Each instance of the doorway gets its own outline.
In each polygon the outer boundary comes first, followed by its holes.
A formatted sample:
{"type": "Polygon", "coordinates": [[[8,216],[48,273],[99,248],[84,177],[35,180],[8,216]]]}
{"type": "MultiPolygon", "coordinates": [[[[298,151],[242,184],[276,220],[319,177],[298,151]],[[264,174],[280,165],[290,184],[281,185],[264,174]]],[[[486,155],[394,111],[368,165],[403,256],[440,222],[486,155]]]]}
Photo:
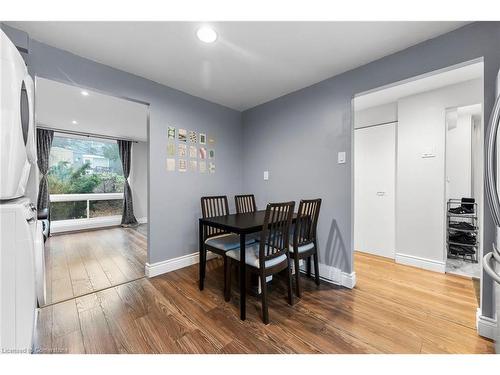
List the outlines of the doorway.
{"type": "MultiPolygon", "coordinates": [[[[442,273],[447,272],[447,206],[450,187],[446,181],[448,172],[456,175],[452,178],[457,182],[457,173],[467,165],[471,173],[461,184],[465,183],[471,190],[452,195],[470,196],[477,192],[478,222],[482,222],[483,158],[483,126],[478,116],[470,117],[469,143],[475,142],[475,148],[459,155],[461,160],[456,170],[447,165],[448,153],[456,154],[453,138],[448,139],[447,128],[443,120],[450,109],[455,109],[461,112],[476,110],[482,111],[483,92],[483,61],[474,61],[393,84],[354,96],[353,102],[354,111],[353,132],[353,169],[354,185],[353,204],[354,250],[393,259],[395,262],[442,273]]],[[[478,225],[478,260],[481,254],[482,227],[478,225]]]]}
{"type": "MultiPolygon", "coordinates": [[[[45,174],[48,193],[47,216],[48,235],[45,244],[44,256],[45,264],[45,301],[40,306],[48,306],[79,297],[144,277],[148,248],[148,147],[149,105],[129,99],[115,97],[89,89],[36,77],[36,132],[51,140],[46,143],[44,158],[47,162],[45,174]]],[[[38,183],[42,172],[34,180],[38,183]]]]}

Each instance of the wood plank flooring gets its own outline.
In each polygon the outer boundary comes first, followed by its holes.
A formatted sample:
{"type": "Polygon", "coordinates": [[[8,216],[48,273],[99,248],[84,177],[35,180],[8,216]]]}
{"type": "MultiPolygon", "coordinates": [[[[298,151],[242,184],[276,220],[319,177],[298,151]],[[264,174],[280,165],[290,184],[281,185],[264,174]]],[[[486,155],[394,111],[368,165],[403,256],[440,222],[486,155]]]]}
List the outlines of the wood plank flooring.
{"type": "Polygon", "coordinates": [[[478,336],[475,330],[475,313],[477,305],[472,281],[464,278],[431,272],[396,264],[392,261],[356,252],[355,263],[357,286],[352,290],[325,284],[318,287],[310,280],[303,278],[303,297],[292,306],[287,305],[284,282],[274,279],[269,295],[271,324],[265,326],[261,320],[259,299],[248,297],[247,321],[239,321],[237,286],[233,287],[231,303],[225,303],[222,294],[222,262],[217,259],[209,261],[205,291],[199,292],[197,285],[197,264],[150,280],[145,278],[41,309],[38,323],[36,345],[43,352],[96,353],[493,353],[493,343],[478,336]]]}
{"type": "Polygon", "coordinates": [[[116,227],[116,228],[57,235],[50,237],[46,244],[45,260],[46,266],[47,304],[51,304],[80,296],[143,277],[147,253],[147,240],[142,232],[133,229],[116,227]]]}

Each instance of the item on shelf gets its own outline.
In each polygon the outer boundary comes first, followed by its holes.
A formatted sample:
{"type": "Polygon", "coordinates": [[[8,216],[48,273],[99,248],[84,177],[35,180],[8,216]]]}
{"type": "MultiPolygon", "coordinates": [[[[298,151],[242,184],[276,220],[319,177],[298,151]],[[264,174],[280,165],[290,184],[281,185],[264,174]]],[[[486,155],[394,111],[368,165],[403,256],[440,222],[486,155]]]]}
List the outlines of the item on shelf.
{"type": "Polygon", "coordinates": [[[452,242],[466,244],[474,245],[476,242],[476,238],[473,236],[469,234],[465,233],[458,233],[454,234],[450,234],[449,237],[449,241],[452,242]]]}
{"type": "Polygon", "coordinates": [[[461,206],[457,207],[448,209],[450,213],[463,215],[464,214],[474,214],[474,209],[471,209],[461,206]]]}
{"type": "Polygon", "coordinates": [[[474,209],[475,198],[462,198],[461,201],[461,206],[467,209],[472,210],[474,209]]]}
{"type": "Polygon", "coordinates": [[[466,230],[468,230],[472,231],[477,229],[476,227],[471,224],[467,222],[450,222],[449,227],[453,229],[466,230]]]}
{"type": "Polygon", "coordinates": [[[447,203],[447,252],[449,258],[460,258],[465,261],[478,263],[478,258],[479,239],[478,234],[479,233],[477,211],[477,204],[473,198],[462,198],[460,199],[449,199],[447,203]]]}

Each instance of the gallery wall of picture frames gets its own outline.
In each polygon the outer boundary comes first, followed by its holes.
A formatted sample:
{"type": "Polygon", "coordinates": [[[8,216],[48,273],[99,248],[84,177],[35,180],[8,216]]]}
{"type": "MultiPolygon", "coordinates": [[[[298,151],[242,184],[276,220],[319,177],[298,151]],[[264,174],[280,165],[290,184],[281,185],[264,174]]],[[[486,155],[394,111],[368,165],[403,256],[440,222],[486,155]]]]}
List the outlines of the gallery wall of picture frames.
{"type": "Polygon", "coordinates": [[[215,163],[215,137],[211,135],[201,132],[168,126],[167,133],[167,152],[166,167],[168,172],[191,172],[203,174],[214,174],[216,166],[215,163]]]}

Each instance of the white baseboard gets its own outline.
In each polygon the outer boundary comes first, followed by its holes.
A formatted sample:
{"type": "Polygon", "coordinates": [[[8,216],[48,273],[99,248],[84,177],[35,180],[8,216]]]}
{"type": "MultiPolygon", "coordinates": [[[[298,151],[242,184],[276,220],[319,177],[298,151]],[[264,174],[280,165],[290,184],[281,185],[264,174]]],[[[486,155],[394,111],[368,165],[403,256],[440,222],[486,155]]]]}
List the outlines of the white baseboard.
{"type": "Polygon", "coordinates": [[[497,331],[497,324],[498,320],[495,314],[495,319],[490,318],[482,315],[480,308],[478,308],[476,312],[476,325],[477,331],[480,336],[494,340],[496,339],[497,331]]]}
{"type": "Polygon", "coordinates": [[[61,220],[55,221],[51,221],[50,226],[51,233],[61,233],[71,231],[75,231],[108,227],[120,225],[121,221],[121,215],[119,216],[99,217],[95,218],[85,219],[61,220]]]}
{"type": "MultiPolygon", "coordinates": [[[[320,279],[331,284],[340,285],[350,289],[354,288],[356,284],[356,272],[349,273],[342,271],[338,268],[331,266],[325,264],[319,263],[320,275],[320,279]]],[[[305,272],[305,263],[304,261],[301,267],[301,271],[305,272]]],[[[314,265],[312,270],[314,273],[314,265]]]]}
{"type": "MultiPolygon", "coordinates": [[[[167,260],[150,264],[151,263],[146,263],[145,268],[145,275],[148,277],[152,277],[156,276],[177,270],[195,264],[199,263],[199,252],[194,253],[190,254],[167,260]]],[[[207,261],[218,256],[215,253],[207,252],[207,261]]]]}
{"type": "Polygon", "coordinates": [[[444,262],[437,261],[433,260],[400,253],[395,253],[395,259],[396,263],[413,266],[415,267],[424,269],[436,272],[444,273],[446,266],[444,262]]]}
{"type": "MultiPolygon", "coordinates": [[[[165,261],[153,263],[146,263],[145,268],[145,273],[147,277],[153,277],[180,269],[195,264],[199,263],[199,252],[194,253],[171,259],[165,261]]],[[[355,272],[349,273],[344,272],[337,268],[320,263],[320,278],[327,282],[346,287],[350,289],[354,288],[356,281],[356,276],[355,272]]],[[[207,257],[207,261],[218,256],[215,253],[208,252],[207,257]]]]}
{"type": "Polygon", "coordinates": [[[139,217],[141,218],[137,218],[138,223],[141,224],[146,224],[148,222],[148,218],[146,217],[139,217]]]}

